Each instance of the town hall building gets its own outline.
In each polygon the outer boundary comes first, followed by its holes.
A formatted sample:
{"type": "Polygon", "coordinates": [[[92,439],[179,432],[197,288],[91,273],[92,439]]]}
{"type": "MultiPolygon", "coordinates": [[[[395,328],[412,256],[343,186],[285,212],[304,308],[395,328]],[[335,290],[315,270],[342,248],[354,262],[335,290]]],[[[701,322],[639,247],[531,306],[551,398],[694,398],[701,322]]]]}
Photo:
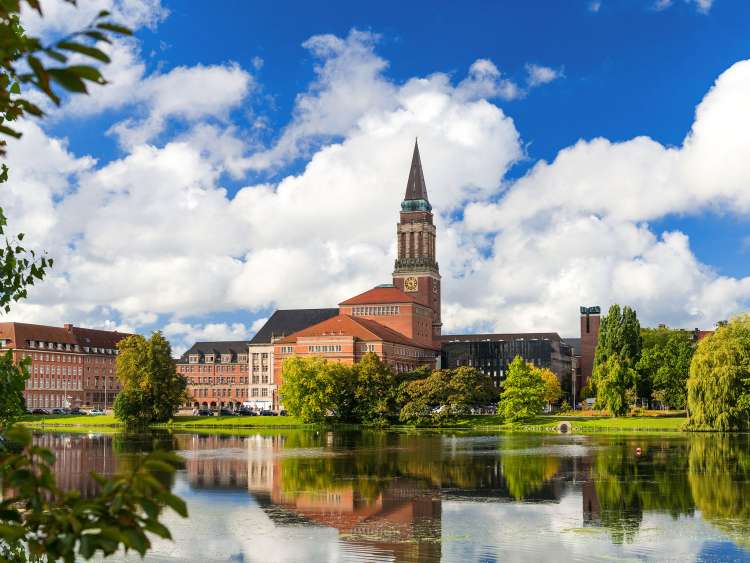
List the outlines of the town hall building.
{"type": "Polygon", "coordinates": [[[441,340],[441,293],[439,268],[436,259],[436,232],[418,147],[415,143],[405,196],[401,204],[400,219],[397,225],[397,256],[391,284],[380,285],[341,302],[336,315],[274,341],[274,379],[281,384],[283,360],[292,356],[318,356],[349,364],[357,363],[367,352],[375,353],[396,372],[409,371],[424,365],[435,367],[440,352],[441,340]]]}

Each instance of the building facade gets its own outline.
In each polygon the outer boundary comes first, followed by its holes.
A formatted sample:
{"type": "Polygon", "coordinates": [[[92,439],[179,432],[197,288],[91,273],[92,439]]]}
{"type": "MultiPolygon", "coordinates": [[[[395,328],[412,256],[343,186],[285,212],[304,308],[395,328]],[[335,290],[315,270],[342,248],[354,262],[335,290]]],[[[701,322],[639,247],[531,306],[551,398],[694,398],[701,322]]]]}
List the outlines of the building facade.
{"type": "Polygon", "coordinates": [[[277,371],[275,363],[274,343],[286,336],[338,315],[338,308],[323,308],[321,309],[308,309],[276,310],[250,341],[248,350],[250,362],[249,371],[250,376],[249,399],[249,406],[254,409],[259,410],[269,409],[278,411],[281,407],[279,403],[277,371]]]}
{"type": "Polygon", "coordinates": [[[179,358],[176,364],[177,373],[187,378],[187,407],[207,409],[229,408],[234,409],[239,408],[243,402],[248,400],[249,388],[249,372],[248,341],[224,341],[220,342],[197,342],[179,358]]]}
{"type": "Polygon", "coordinates": [[[107,409],[111,407],[120,388],[116,373],[117,342],[131,335],[126,333],[82,328],[67,324],[62,327],[9,322],[0,324],[0,346],[5,351],[11,350],[16,363],[26,358],[30,361],[29,374],[24,393],[27,408],[63,408],[86,407],[107,409]]]}
{"type": "Polygon", "coordinates": [[[449,369],[465,366],[473,367],[490,376],[498,387],[504,379],[509,365],[515,357],[519,356],[538,367],[548,368],[556,374],[563,387],[570,386],[574,367],[573,348],[556,333],[511,333],[502,334],[443,335],[442,339],[441,367],[449,369]]]}

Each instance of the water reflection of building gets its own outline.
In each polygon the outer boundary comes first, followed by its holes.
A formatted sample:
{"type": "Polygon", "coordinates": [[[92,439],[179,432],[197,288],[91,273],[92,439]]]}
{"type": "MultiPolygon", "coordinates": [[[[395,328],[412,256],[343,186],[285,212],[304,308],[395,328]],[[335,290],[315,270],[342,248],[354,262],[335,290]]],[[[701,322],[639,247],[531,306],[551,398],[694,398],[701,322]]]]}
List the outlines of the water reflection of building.
{"type": "Polygon", "coordinates": [[[178,448],[186,459],[185,464],[189,482],[192,487],[200,489],[246,490],[248,485],[247,464],[245,453],[245,438],[219,435],[176,435],[175,440],[178,448]]]}
{"type": "Polygon", "coordinates": [[[52,450],[55,455],[56,460],[53,470],[57,485],[64,491],[74,490],[79,491],[84,498],[95,495],[98,491],[98,485],[90,473],[95,472],[102,475],[111,475],[117,471],[117,461],[112,450],[112,437],[103,435],[89,435],[73,436],[61,434],[46,433],[34,434],[34,445],[52,450]]]}

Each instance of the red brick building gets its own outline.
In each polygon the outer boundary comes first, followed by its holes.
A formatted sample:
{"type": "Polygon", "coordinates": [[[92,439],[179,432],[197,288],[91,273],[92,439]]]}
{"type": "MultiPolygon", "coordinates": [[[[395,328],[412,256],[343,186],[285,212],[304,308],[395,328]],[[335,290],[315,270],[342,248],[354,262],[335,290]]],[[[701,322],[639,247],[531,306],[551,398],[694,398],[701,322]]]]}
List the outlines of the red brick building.
{"type": "Polygon", "coordinates": [[[189,400],[186,406],[194,408],[214,409],[223,408],[237,409],[248,397],[249,372],[248,341],[225,341],[221,342],[198,342],[185,352],[176,363],[177,373],[187,378],[189,400]]]}
{"type": "Polygon", "coordinates": [[[358,362],[365,353],[374,352],[396,371],[407,371],[422,365],[435,366],[440,348],[441,325],[440,315],[441,299],[440,276],[435,256],[436,235],[431,206],[428,199],[418,146],[415,144],[405,197],[401,205],[400,220],[397,226],[397,257],[393,274],[393,283],[378,286],[340,303],[338,315],[291,334],[274,342],[274,380],[281,382],[283,360],[293,355],[304,356],[319,356],[350,364],[358,362]]]}
{"type": "Polygon", "coordinates": [[[24,358],[30,358],[29,375],[24,393],[27,408],[59,408],[84,406],[98,408],[110,408],[120,388],[115,369],[116,346],[119,341],[130,335],[126,333],[82,328],[67,324],[61,327],[8,322],[0,324],[0,346],[4,351],[11,350],[16,363],[24,358]]]}

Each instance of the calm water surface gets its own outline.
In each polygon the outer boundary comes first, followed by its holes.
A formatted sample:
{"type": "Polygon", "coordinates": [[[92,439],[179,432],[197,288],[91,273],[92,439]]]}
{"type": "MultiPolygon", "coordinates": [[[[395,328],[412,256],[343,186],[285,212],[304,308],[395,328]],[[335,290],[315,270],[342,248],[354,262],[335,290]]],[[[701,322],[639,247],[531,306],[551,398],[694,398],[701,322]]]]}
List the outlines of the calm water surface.
{"type": "Polygon", "coordinates": [[[95,485],[88,472],[110,473],[126,466],[133,455],[158,447],[178,451],[186,460],[186,468],[177,475],[172,489],[189,503],[189,521],[171,514],[165,519],[176,541],[157,541],[146,561],[248,561],[277,562],[444,561],[449,562],[654,560],[659,561],[750,561],[750,436],[571,436],[514,434],[287,431],[279,430],[236,436],[181,433],[128,437],[119,435],[37,434],[36,441],[56,451],[58,479],[63,486],[91,494],[95,485]]]}

